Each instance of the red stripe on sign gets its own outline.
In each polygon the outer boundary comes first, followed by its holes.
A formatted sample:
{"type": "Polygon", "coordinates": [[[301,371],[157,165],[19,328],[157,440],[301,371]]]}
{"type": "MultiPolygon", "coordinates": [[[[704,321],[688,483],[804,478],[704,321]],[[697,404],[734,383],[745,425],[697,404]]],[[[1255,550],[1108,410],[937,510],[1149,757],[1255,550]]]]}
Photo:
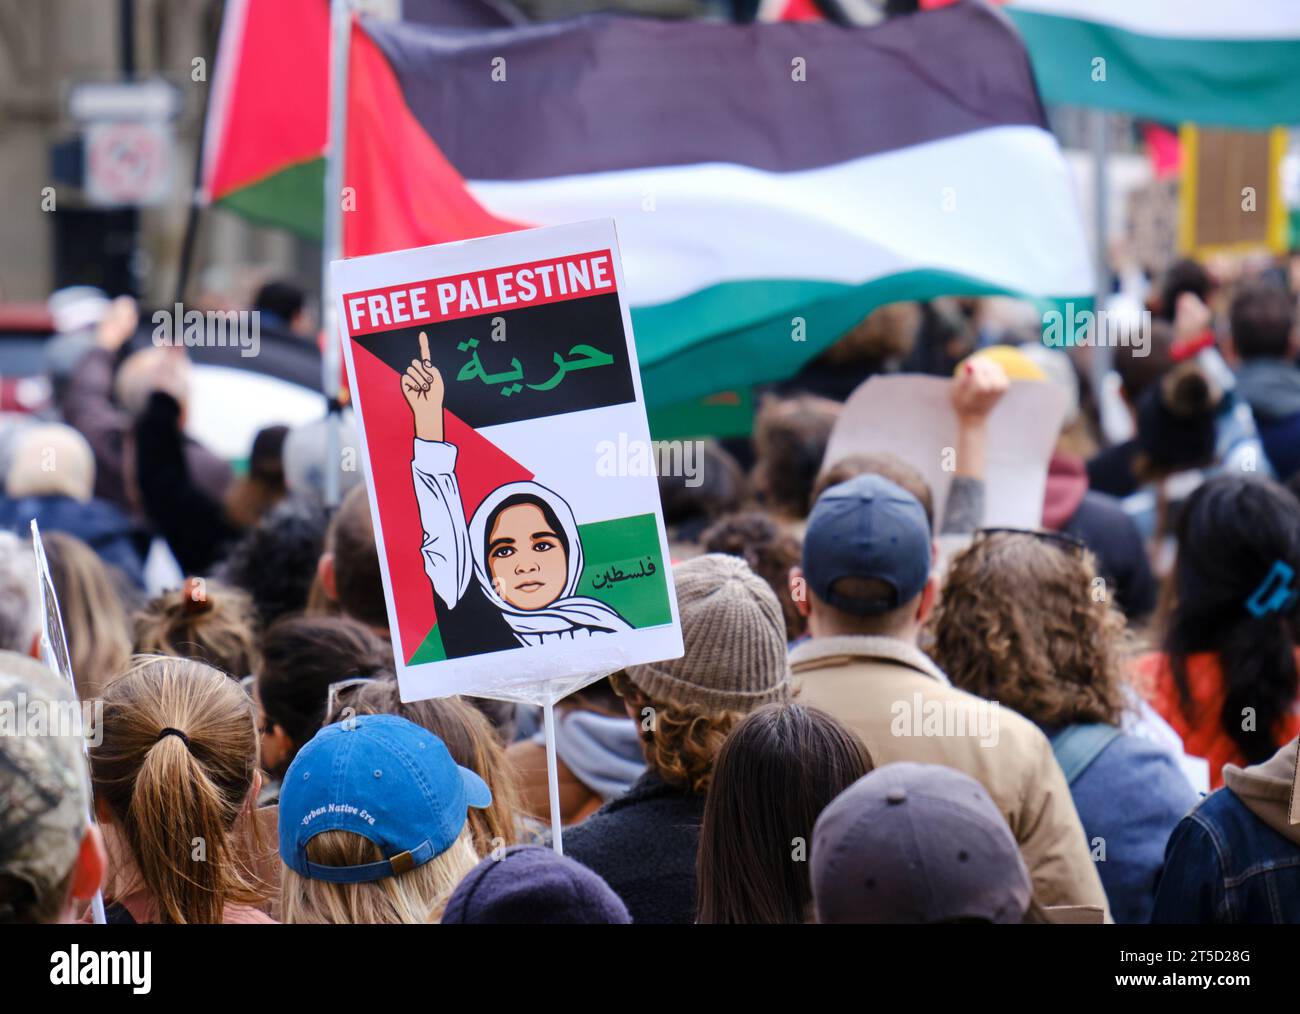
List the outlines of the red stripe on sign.
{"type": "MultiPolygon", "coordinates": [[[[411,471],[414,430],[410,412],[400,391],[400,375],[360,345],[353,345],[353,361],[358,387],[357,404],[364,417],[367,449],[382,528],[385,554],[397,612],[396,653],[406,659],[416,652],[436,620],[432,587],[425,573],[421,551],[423,536],[411,471]]],[[[504,483],[533,480],[533,473],[449,412],[445,414],[446,439],[458,448],[456,475],[467,520],[489,493],[504,483]]]]}
{"type": "Polygon", "coordinates": [[[605,250],[549,259],[345,294],[344,302],[348,331],[353,337],[392,329],[476,316],[492,310],[541,305],[617,291],[611,253],[605,250]]]}

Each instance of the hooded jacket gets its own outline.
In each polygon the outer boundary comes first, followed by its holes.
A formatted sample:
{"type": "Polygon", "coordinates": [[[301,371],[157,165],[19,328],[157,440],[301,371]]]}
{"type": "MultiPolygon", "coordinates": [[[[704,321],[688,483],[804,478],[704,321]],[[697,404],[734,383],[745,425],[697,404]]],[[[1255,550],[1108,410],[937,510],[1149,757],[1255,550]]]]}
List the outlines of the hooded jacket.
{"type": "Polygon", "coordinates": [[[1173,830],[1166,852],[1165,868],[1157,889],[1153,922],[1242,923],[1300,923],[1300,824],[1290,823],[1289,812],[1296,772],[1298,740],[1293,739],[1266,762],[1244,768],[1231,764],[1224,767],[1224,787],[1211,794],[1173,830]]]}
{"type": "Polygon", "coordinates": [[[1237,373],[1238,389],[1242,397],[1251,407],[1265,452],[1279,479],[1284,481],[1300,469],[1300,368],[1289,362],[1279,359],[1258,359],[1245,362],[1237,373]]]}

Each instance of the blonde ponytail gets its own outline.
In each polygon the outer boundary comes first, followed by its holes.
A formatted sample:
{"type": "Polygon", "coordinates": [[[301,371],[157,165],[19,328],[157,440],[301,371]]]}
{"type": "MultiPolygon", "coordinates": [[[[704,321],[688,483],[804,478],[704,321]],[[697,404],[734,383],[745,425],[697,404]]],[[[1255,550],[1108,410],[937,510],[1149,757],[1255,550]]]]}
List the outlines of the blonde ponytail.
{"type": "Polygon", "coordinates": [[[260,904],[267,893],[249,867],[247,852],[235,839],[236,820],[250,799],[259,753],[253,704],[238,685],[208,665],[176,657],[138,656],[124,675],[107,689],[104,700],[103,741],[91,751],[94,792],[108,807],[160,923],[220,923],[227,903],[260,904]]]}

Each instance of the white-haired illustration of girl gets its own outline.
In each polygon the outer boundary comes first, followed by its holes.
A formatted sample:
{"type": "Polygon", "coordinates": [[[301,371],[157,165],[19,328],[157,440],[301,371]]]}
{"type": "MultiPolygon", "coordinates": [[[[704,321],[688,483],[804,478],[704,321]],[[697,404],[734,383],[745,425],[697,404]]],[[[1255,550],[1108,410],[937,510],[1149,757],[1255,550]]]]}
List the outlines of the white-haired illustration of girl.
{"type": "Polygon", "coordinates": [[[439,597],[451,609],[464,598],[472,579],[502,616],[521,645],[533,645],[634,629],[613,608],[595,599],[575,594],[583,569],[583,553],[578,528],[571,509],[562,497],[536,482],[514,482],[499,487],[486,497],[467,525],[455,473],[458,448],[444,439],[444,384],[440,373],[431,363],[426,333],[420,332],[420,358],[413,360],[401,379],[402,392],[414,416],[413,479],[423,531],[422,553],[425,571],[439,597]]]}

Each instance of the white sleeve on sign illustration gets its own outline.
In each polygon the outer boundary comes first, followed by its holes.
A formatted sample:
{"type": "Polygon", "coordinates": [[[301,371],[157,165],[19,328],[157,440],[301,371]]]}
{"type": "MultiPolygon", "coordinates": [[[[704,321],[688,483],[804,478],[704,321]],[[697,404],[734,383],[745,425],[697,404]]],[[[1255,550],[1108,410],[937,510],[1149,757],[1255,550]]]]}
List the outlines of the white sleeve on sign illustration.
{"type": "Polygon", "coordinates": [[[425,571],[438,595],[449,608],[454,608],[468,588],[473,572],[473,565],[463,507],[454,471],[457,457],[457,448],[449,443],[418,439],[414,440],[412,472],[423,533],[421,549],[425,571]]]}

